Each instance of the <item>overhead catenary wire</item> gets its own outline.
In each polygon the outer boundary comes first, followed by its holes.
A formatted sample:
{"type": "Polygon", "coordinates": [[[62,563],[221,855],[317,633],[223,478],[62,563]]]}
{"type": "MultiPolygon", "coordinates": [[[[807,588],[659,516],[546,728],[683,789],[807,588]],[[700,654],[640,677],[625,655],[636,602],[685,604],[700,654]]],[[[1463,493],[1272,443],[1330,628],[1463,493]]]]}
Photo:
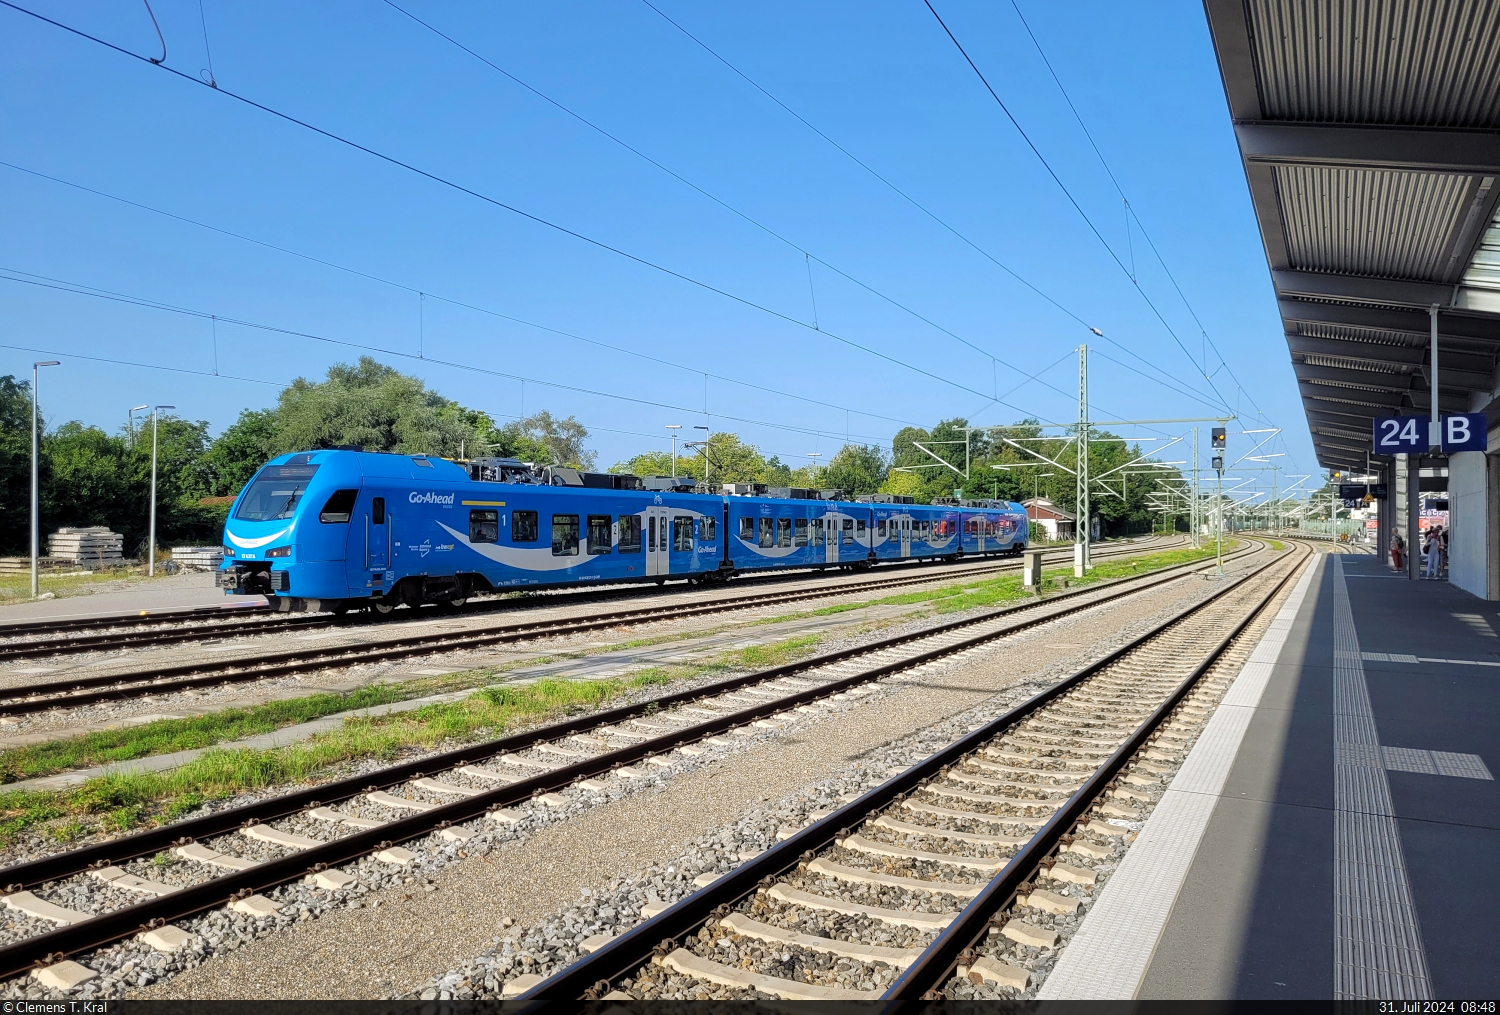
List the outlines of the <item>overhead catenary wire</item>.
{"type": "MultiPolygon", "coordinates": [[[[804,255],[807,260],[818,260],[820,264],[859,287],[986,357],[992,353],[878,289],[825,260],[775,229],[721,198],[642,151],[620,137],[530,84],[457,39],[390,0],[383,0],[386,4],[424,28],[602,136],[651,165],[680,183],[795,251],[804,255]]],[[[813,330],[821,330],[818,324],[814,306],[813,330]]]]}
{"type": "MultiPolygon", "coordinates": [[[[37,355],[61,356],[69,359],[100,363],[108,365],[169,372],[271,386],[285,387],[292,382],[225,374],[139,361],[112,358],[63,350],[0,343],[0,348],[37,355]]],[[[660,435],[580,423],[591,433],[598,432],[645,438],[660,441],[667,441],[671,438],[660,435]]],[[[493,419],[503,418],[521,421],[528,417],[512,413],[486,412],[493,419]]],[[[806,456],[785,452],[777,452],[776,457],[798,458],[806,456]]]]}
{"type": "MultiPolygon", "coordinates": [[[[1011,0],[1012,7],[1058,90],[1125,206],[1127,217],[1127,237],[1130,219],[1133,220],[1207,344],[1215,353],[1236,384],[1240,385],[1239,379],[1208,331],[1139,216],[1052,64],[1050,59],[1029,24],[1016,0],[1011,0]]],[[[1251,395],[1247,396],[1262,419],[1269,420],[1251,395]]],[[[1206,361],[1201,368],[1207,374],[1206,361]]]]}
{"type": "MultiPolygon", "coordinates": [[[[552,97],[439,28],[407,10],[393,0],[383,0],[387,5],[428,31],[672,178],[797,252],[803,254],[807,269],[811,301],[813,329],[821,331],[810,260],[817,260],[824,267],[973,350],[993,359],[993,355],[978,345],[835,266],[769,226],[685,177],[560,101],[552,97]]],[[[1203,401],[1200,395],[1117,360],[1111,360],[1122,367],[1188,397],[1203,401]]],[[[1071,394],[1045,382],[1039,382],[1068,398],[1071,394]]],[[[1037,380],[1036,376],[1022,373],[1027,382],[1037,380]]],[[[1090,328],[1091,333],[1102,335],[1098,330],[1090,328]]]]}
{"type": "MultiPolygon", "coordinates": [[[[428,357],[424,360],[416,354],[185,307],[0,266],[0,280],[142,307],[291,337],[393,357],[432,364],[582,394],[690,413],[702,411],[691,407],[646,398],[534,378],[457,361],[428,357]]],[[[713,416],[740,423],[817,436],[837,437],[838,431],[796,426],[717,412],[713,416]]],[[[884,438],[855,434],[864,442],[882,443],[884,438]]]]}
{"type": "MultiPolygon", "coordinates": [[[[1134,288],[1190,362],[1198,366],[1192,354],[1151,298],[1139,285],[1130,269],[1123,261],[1019,122],[929,0],[922,1],[1020,136],[1115,263],[1132,282],[1134,288]]],[[[1211,375],[1203,371],[1203,377],[1225,408],[1230,408],[1229,403],[1214,383],[1211,375]]]]}
{"type": "MultiPolygon", "coordinates": [[[[206,69],[208,76],[205,82],[211,87],[217,88],[216,76],[213,70],[212,58],[206,25],[206,15],[204,9],[203,0],[198,0],[200,11],[200,23],[202,27],[206,58],[208,65],[206,69]]],[[[200,70],[200,79],[203,74],[200,70]]]]}
{"type": "Polygon", "coordinates": [[[1166,371],[1088,321],[1005,263],[922,203],[799,113],[650,1],[642,0],[643,4],[688,39],[745,82],[854,163],[872,177],[1037,296],[1094,335],[1102,338],[1151,369],[1171,378],[1166,371]]]}
{"type": "MultiPolygon", "coordinates": [[[[0,159],[1,167],[155,215],[395,288],[419,297],[419,313],[425,300],[432,299],[499,319],[686,372],[794,400],[908,426],[922,426],[918,422],[811,398],[745,380],[689,367],[627,346],[620,346],[518,317],[459,299],[425,291],[414,286],[239,232],[149,205],[141,202],[0,159]]],[[[986,396],[984,406],[1002,404],[1027,414],[1031,414],[999,399],[1007,398],[1028,383],[1034,382],[1070,399],[1075,395],[1041,379],[1056,363],[1033,374],[1011,365],[1023,380],[998,397],[986,396]]],[[[1198,398],[1194,393],[1137,370],[1129,364],[1099,352],[1100,356],[1119,366],[1187,397],[1198,398]]],[[[1059,361],[1073,357],[1071,349],[1059,361]]],[[[1102,411],[1108,411],[1091,401],[1091,406],[1102,411]]]]}
{"type": "MultiPolygon", "coordinates": [[[[825,329],[815,329],[807,322],[592,237],[430,171],[222,87],[217,87],[214,92],[406,171],[584,243],[792,325],[826,336],[844,345],[954,388],[985,397],[984,393],[959,382],[825,329]]],[[[145,56],[6,0],[0,0],[0,5],[127,57],[158,68],[184,81],[207,88],[203,81],[145,56]]],[[[1021,407],[1009,406],[1016,411],[1025,412],[1021,407]]]]}
{"type": "Polygon", "coordinates": [[[920,425],[915,422],[800,395],[741,379],[686,366],[630,347],[617,345],[521,318],[473,303],[439,294],[294,249],[152,206],[0,159],[0,166],[166,218],[398,289],[419,297],[419,301],[434,300],[527,327],[693,374],[811,404],[843,411],[855,411],[866,417],[906,425],[920,425]]]}

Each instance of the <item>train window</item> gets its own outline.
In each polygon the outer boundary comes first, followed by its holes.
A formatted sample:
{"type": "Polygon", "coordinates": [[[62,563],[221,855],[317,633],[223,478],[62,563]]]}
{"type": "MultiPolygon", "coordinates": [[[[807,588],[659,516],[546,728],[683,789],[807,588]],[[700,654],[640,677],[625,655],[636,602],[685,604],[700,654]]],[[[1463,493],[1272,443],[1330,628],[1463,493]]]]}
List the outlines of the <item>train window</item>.
{"type": "Polygon", "coordinates": [[[770,548],[774,546],[775,542],[774,531],[775,519],[769,518],[759,518],[759,528],[758,545],[763,548],[770,548]]]}
{"type": "Polygon", "coordinates": [[[424,457],[413,457],[414,463],[418,466],[432,468],[432,465],[430,461],[424,457]]]}
{"type": "Polygon", "coordinates": [[[538,513],[534,511],[514,511],[512,515],[511,523],[512,543],[535,542],[538,538],[538,513]]]}
{"type": "Polygon", "coordinates": [[[787,518],[777,519],[777,547],[792,547],[792,520],[787,518]]]}
{"type": "Polygon", "coordinates": [[[854,541],[853,531],[854,527],[854,519],[845,518],[842,522],[842,545],[853,545],[854,541]]]}
{"type": "Polygon", "coordinates": [[[587,542],[587,552],[591,555],[599,555],[611,553],[612,535],[612,519],[610,515],[589,515],[588,519],[587,542]]]}
{"type": "Polygon", "coordinates": [[[689,516],[673,516],[673,549],[678,552],[691,552],[693,548],[693,518],[689,516]]]}
{"type": "Polygon", "coordinates": [[[804,547],[808,545],[809,541],[808,530],[809,524],[807,519],[796,519],[794,523],[794,532],[793,545],[799,547],[804,547]]]}
{"type": "Polygon", "coordinates": [[[349,523],[357,496],[358,490],[338,490],[326,501],[319,515],[320,523],[349,523]]]}
{"type": "Polygon", "coordinates": [[[469,521],[469,543],[498,543],[499,527],[499,512],[494,510],[471,510],[469,521]]]}
{"type": "Polygon", "coordinates": [[[857,522],[857,528],[858,532],[862,533],[866,531],[866,521],[863,519],[859,519],[857,522]]]}
{"type": "Polygon", "coordinates": [[[641,552],[642,546],[641,517],[637,515],[625,515],[618,518],[618,552],[624,554],[641,552]]]}
{"type": "Polygon", "coordinates": [[[826,519],[815,519],[812,524],[812,545],[817,546],[824,546],[826,541],[825,532],[826,519]]]}
{"type": "Polygon", "coordinates": [[[755,538],[755,519],[748,517],[742,517],[740,521],[739,534],[739,538],[747,542],[753,542],[755,538]]]}
{"type": "Polygon", "coordinates": [[[657,551],[657,520],[654,515],[648,518],[648,549],[653,552],[657,551]]]}
{"type": "Polygon", "coordinates": [[[262,469],[242,496],[235,518],[250,521],[270,521],[291,518],[311,479],[320,466],[314,465],[282,466],[268,466],[262,469]]]}
{"type": "Polygon", "coordinates": [[[371,515],[370,520],[372,525],[379,526],[384,525],[386,520],[385,501],[384,497],[376,497],[372,499],[371,515]]]}
{"type": "Polygon", "coordinates": [[[877,521],[877,535],[883,538],[886,534],[887,524],[886,520],[882,519],[877,521]]]}
{"type": "Polygon", "coordinates": [[[552,515],[552,555],[557,556],[579,555],[579,515],[552,515]]]}
{"type": "Polygon", "coordinates": [[[705,516],[701,520],[701,532],[700,537],[703,541],[712,542],[716,540],[716,519],[705,516]]]}

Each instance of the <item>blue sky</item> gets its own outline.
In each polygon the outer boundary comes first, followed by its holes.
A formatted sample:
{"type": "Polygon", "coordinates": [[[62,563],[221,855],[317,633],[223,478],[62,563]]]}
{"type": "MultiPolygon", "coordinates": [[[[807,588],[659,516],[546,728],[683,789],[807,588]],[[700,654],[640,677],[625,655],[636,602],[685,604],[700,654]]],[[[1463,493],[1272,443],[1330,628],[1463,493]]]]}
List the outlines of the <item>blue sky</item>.
{"type": "MultiPolygon", "coordinates": [[[[47,415],[117,428],[132,404],[166,402],[220,430],[244,408],[271,405],[281,384],[376,348],[380,359],[501,420],[544,408],[585,422],[604,465],[658,445],[666,423],[729,429],[797,466],[852,439],[886,442],[901,425],[960,415],[985,424],[1076,418],[1076,346],[1089,342],[1094,418],[1214,416],[1211,382],[1253,429],[1255,411],[1286,429],[1281,463],[1296,473],[1314,463],[1201,9],[1195,0],[1146,5],[1021,3],[1021,10],[1226,366],[1222,365],[1150,251],[1009,3],[943,2],[936,7],[1104,239],[1084,220],[921,3],[698,5],[666,0],[533,5],[449,5],[399,0],[402,7],[723,202],[715,203],[382,2],[232,5],[199,0],[154,0],[171,68],[216,80],[232,91],[596,241],[581,240],[13,11],[0,8],[1,157],[0,176],[0,267],[46,285],[0,281],[4,344],[65,353],[42,386],[47,415]],[[766,97],[666,20],[664,13],[879,174],[1056,302],[1038,296],[766,97]],[[47,288],[62,282],[193,311],[185,314],[47,288]],[[77,189],[82,186],[294,252],[283,252],[77,189]],[[78,354],[179,368],[187,374],[78,359],[78,354]]],[[[143,4],[30,0],[22,5],[141,55],[161,55],[143,4]]],[[[27,374],[35,353],[0,347],[0,373],[27,374]]]]}

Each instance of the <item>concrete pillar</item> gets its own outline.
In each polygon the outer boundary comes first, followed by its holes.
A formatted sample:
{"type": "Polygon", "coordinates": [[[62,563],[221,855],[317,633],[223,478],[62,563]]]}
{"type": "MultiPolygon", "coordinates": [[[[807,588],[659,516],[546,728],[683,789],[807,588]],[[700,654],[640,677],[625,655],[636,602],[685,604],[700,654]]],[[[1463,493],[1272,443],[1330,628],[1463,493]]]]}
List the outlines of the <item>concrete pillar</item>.
{"type": "Polygon", "coordinates": [[[1449,457],[1449,582],[1480,598],[1490,598],[1490,577],[1491,544],[1493,540],[1490,508],[1492,480],[1490,476],[1489,455],[1477,452],[1460,452],[1449,457]]]}

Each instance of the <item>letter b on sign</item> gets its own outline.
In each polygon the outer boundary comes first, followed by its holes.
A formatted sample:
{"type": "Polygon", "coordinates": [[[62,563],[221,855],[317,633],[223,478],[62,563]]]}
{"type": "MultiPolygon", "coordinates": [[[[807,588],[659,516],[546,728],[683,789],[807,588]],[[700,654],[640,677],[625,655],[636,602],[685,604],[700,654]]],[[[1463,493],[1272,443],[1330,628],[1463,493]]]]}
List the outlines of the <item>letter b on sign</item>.
{"type": "Polygon", "coordinates": [[[1464,451],[1487,451],[1488,437],[1487,421],[1484,413],[1475,414],[1457,414],[1444,416],[1442,422],[1442,446],[1445,453],[1452,453],[1464,451]]]}

